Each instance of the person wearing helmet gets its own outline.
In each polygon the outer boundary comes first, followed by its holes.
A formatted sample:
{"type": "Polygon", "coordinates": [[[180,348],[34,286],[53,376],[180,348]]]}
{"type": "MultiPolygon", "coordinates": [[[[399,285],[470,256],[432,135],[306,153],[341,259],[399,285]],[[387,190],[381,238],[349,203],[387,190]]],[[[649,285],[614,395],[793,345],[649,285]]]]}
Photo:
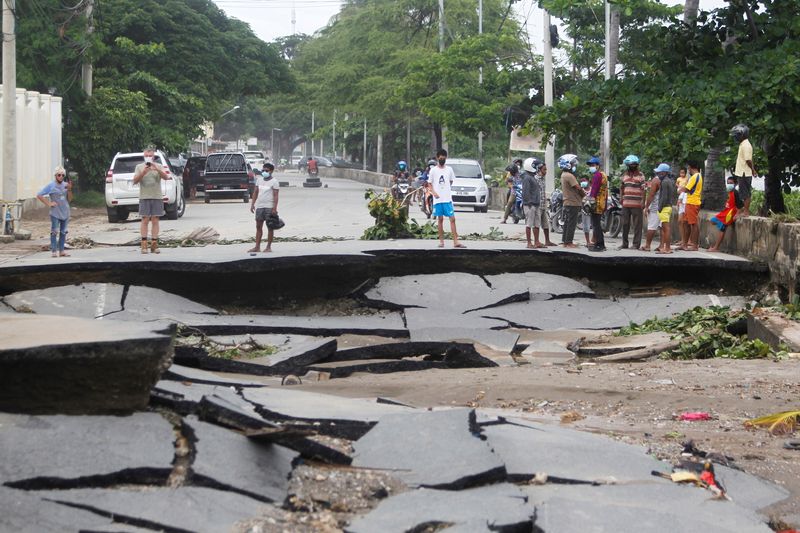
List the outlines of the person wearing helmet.
{"type": "Polygon", "coordinates": [[[562,172],[560,177],[563,196],[564,224],[562,235],[562,245],[567,248],[577,248],[573,241],[578,218],[585,193],[579,184],[575,175],[577,169],[578,157],[572,154],[565,154],[560,157],[558,161],[558,165],[562,172]]]}
{"type": "Polygon", "coordinates": [[[601,161],[597,156],[590,158],[588,162],[589,170],[592,175],[591,186],[589,194],[595,201],[595,208],[591,215],[591,222],[593,230],[594,244],[588,248],[594,252],[601,252],[606,250],[601,219],[605,212],[608,198],[608,179],[606,174],[601,171],[601,161]]]}
{"type": "Polygon", "coordinates": [[[664,176],[669,173],[670,167],[666,163],[662,163],[654,170],[654,176],[646,185],[646,200],[644,209],[646,217],[647,231],[645,238],[645,244],[642,248],[643,251],[650,251],[653,239],[658,231],[660,236],[661,222],[658,211],[661,183],[664,176]]]}
{"type": "Polygon", "coordinates": [[[667,254],[672,253],[671,246],[671,232],[670,223],[672,212],[672,205],[676,204],[678,199],[676,186],[672,175],[670,166],[665,163],[661,163],[654,171],[660,181],[658,202],[658,215],[660,223],[660,245],[655,253],[667,254]]]}
{"type": "Polygon", "coordinates": [[[542,177],[546,171],[546,166],[542,161],[536,158],[528,158],[523,163],[522,186],[522,198],[526,213],[526,239],[528,248],[543,248],[548,245],[554,245],[549,238],[549,223],[546,210],[544,181],[542,177]],[[540,227],[544,229],[545,237],[545,243],[541,242],[539,236],[540,227]],[[533,233],[534,242],[530,241],[533,233]]]}
{"type": "Polygon", "coordinates": [[[753,149],[749,139],[749,128],[744,124],[737,124],[731,130],[731,134],[735,141],[739,143],[737,158],[733,174],[737,178],[739,191],[739,195],[744,204],[740,217],[745,217],[750,215],[749,211],[752,191],[752,178],[758,174],[753,162],[753,149]]]}
{"type": "Polygon", "coordinates": [[[629,238],[631,227],[633,225],[633,249],[640,249],[642,235],[645,183],[644,175],[639,170],[639,158],[631,153],[623,161],[627,168],[621,177],[622,217],[622,244],[621,249],[627,249],[629,245],[629,238]]]}
{"type": "Polygon", "coordinates": [[[434,198],[433,210],[433,215],[437,218],[438,224],[438,229],[439,247],[444,248],[444,240],[443,219],[445,216],[449,218],[451,233],[453,238],[454,248],[467,248],[458,239],[454,209],[452,201],[452,184],[455,179],[455,175],[453,169],[446,165],[447,152],[444,148],[437,151],[437,160],[438,164],[429,172],[429,181],[431,185],[434,198]]]}

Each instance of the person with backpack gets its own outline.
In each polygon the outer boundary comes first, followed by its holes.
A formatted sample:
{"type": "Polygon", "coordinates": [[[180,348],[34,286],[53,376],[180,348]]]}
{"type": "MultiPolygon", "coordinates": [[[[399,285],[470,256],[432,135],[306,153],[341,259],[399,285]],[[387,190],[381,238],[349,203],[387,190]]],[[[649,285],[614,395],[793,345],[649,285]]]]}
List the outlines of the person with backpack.
{"type": "Polygon", "coordinates": [[[722,244],[726,230],[729,226],[733,225],[738,214],[738,210],[744,206],[744,202],[741,198],[736,188],[737,179],[734,175],[727,178],[726,189],[728,193],[728,198],[724,209],[716,215],[710,219],[710,222],[715,225],[720,232],[715,243],[712,247],[708,248],[708,252],[717,252],[722,244]]]}

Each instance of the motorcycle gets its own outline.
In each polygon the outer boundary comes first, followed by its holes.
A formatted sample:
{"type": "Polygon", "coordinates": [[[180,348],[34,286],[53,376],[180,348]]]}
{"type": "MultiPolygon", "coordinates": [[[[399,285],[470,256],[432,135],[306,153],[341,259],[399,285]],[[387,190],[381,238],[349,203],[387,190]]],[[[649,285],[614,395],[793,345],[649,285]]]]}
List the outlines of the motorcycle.
{"type": "Polygon", "coordinates": [[[410,184],[407,176],[402,175],[397,178],[395,183],[392,187],[392,191],[393,197],[397,200],[402,202],[405,198],[409,191],[410,184]]]}
{"type": "Polygon", "coordinates": [[[604,232],[613,238],[618,236],[621,230],[622,226],[621,216],[622,206],[619,196],[619,190],[614,188],[609,192],[606,209],[601,218],[601,226],[604,232]]]}
{"type": "Polygon", "coordinates": [[[317,177],[319,172],[318,168],[311,168],[309,167],[307,171],[310,178],[311,177],[317,177]]]}
{"type": "Polygon", "coordinates": [[[424,182],[420,189],[418,189],[418,193],[417,197],[420,210],[426,215],[427,219],[431,218],[433,210],[433,195],[430,187],[425,185],[428,182],[424,182]]]}
{"type": "Polygon", "coordinates": [[[548,214],[551,230],[557,233],[562,233],[564,225],[563,198],[563,192],[559,189],[554,189],[553,193],[551,194],[550,203],[548,214]]]}

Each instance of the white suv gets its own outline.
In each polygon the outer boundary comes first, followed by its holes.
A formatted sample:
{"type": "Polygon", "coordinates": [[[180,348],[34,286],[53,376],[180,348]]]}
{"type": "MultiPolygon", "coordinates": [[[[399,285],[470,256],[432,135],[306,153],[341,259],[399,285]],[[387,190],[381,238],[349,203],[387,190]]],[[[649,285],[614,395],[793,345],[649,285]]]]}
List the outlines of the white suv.
{"type": "MultiPolygon", "coordinates": [[[[117,153],[114,157],[106,176],[105,197],[109,222],[117,222],[126,220],[131,212],[139,212],[139,185],[133,183],[134,170],[137,165],[144,162],[143,151],[134,153],[117,153]]],[[[175,220],[183,215],[185,211],[185,205],[182,180],[180,176],[176,176],[166,156],[160,151],[156,151],[155,156],[156,161],[165,168],[168,179],[161,182],[166,219],[175,220]]]]}
{"type": "Polygon", "coordinates": [[[260,172],[263,165],[265,163],[268,161],[264,153],[260,151],[244,151],[243,153],[248,163],[250,163],[252,167],[260,172]]]}
{"type": "Polygon", "coordinates": [[[482,169],[478,161],[470,159],[448,158],[446,164],[452,168],[456,178],[452,185],[452,198],[454,206],[460,206],[473,207],[474,211],[486,213],[488,209],[489,197],[489,190],[484,178],[482,169]]]}

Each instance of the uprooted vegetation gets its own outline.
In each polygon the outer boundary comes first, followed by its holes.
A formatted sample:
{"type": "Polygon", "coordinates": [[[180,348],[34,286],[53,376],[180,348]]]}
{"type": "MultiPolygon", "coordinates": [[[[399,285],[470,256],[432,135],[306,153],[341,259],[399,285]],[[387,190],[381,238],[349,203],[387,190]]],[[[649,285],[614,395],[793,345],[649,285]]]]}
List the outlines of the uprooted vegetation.
{"type": "Polygon", "coordinates": [[[748,339],[745,328],[740,327],[746,316],[747,310],[733,310],[729,307],[719,306],[702,307],[698,306],[682,313],[676,314],[668,318],[654,318],[639,324],[631,324],[619,330],[618,335],[625,336],[657,332],[672,333],[672,339],[680,341],[677,346],[663,352],[661,358],[678,360],[719,358],[744,359],[782,358],[787,356],[787,350],[783,346],[778,351],[760,339],[748,339]]]}

